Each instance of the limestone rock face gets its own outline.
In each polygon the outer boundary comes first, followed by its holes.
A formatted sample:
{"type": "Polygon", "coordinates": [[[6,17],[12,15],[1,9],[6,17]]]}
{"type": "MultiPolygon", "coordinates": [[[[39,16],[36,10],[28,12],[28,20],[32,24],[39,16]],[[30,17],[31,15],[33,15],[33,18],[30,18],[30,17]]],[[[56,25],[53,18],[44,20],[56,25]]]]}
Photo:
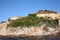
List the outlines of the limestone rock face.
{"type": "Polygon", "coordinates": [[[28,28],[29,27],[21,27],[23,28],[19,27],[15,27],[17,28],[11,27],[7,27],[6,23],[2,23],[4,24],[0,24],[0,35],[6,36],[7,35],[12,35],[17,36],[21,35],[25,36],[23,35],[28,36],[38,36],[49,35],[58,33],[60,30],[60,28],[54,29],[56,28],[49,27],[45,27],[45,24],[41,25],[41,27],[34,27],[32,26],[28,28]],[[49,31],[46,30],[47,28],[48,30],[49,31]],[[46,29],[45,30],[45,28],[46,28],[46,29]]]}
{"type": "Polygon", "coordinates": [[[44,34],[44,30],[41,30],[40,27],[33,27],[29,28],[29,29],[27,33],[28,36],[36,36],[43,35],[44,34]]]}

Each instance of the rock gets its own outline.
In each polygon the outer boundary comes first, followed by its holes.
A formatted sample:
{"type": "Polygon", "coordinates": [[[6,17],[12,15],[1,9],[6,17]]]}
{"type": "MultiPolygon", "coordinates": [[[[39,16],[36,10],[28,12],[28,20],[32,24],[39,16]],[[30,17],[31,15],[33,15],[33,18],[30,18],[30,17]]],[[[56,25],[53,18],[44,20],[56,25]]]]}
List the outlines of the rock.
{"type": "Polygon", "coordinates": [[[5,31],[7,28],[7,23],[1,23],[0,26],[0,31],[5,31]]]}
{"type": "Polygon", "coordinates": [[[49,30],[47,32],[45,28],[45,31],[43,27],[41,30],[41,27],[32,27],[34,26],[27,28],[29,27],[21,27],[23,28],[17,27],[18,28],[9,27],[5,30],[4,31],[0,31],[0,35],[5,36],[10,36],[8,35],[16,36],[20,36],[18,37],[23,36],[21,37],[28,36],[41,36],[46,35],[44,36],[49,35],[53,35],[51,34],[57,35],[55,34],[59,32],[59,28],[58,30],[54,28],[49,27],[45,27],[49,30]]]}
{"type": "Polygon", "coordinates": [[[41,30],[45,30],[46,27],[44,23],[43,23],[40,28],[41,30]]]}
{"type": "Polygon", "coordinates": [[[53,32],[55,29],[51,27],[47,27],[48,31],[53,32]]]}

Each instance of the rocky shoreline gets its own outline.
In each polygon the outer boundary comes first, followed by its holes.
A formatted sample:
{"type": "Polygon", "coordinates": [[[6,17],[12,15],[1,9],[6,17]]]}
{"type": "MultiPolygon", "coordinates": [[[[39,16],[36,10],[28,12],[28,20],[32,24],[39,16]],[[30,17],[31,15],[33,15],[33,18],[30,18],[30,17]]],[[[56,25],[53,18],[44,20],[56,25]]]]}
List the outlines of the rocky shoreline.
{"type": "Polygon", "coordinates": [[[55,35],[51,34],[53,35],[49,35],[37,36],[21,36],[23,35],[16,36],[10,35],[4,36],[0,35],[0,38],[6,38],[3,40],[13,40],[11,39],[18,40],[60,40],[60,35],[58,36],[59,35],[55,35]]]}
{"type": "Polygon", "coordinates": [[[39,27],[29,27],[31,28],[25,27],[21,27],[23,28],[17,27],[19,28],[14,28],[8,27],[6,30],[2,31],[0,29],[0,38],[15,38],[19,37],[17,38],[22,37],[41,37],[48,36],[52,36],[52,35],[56,37],[59,36],[60,38],[60,28],[55,28],[47,27],[48,30],[44,29],[43,31],[43,28],[39,27]]]}

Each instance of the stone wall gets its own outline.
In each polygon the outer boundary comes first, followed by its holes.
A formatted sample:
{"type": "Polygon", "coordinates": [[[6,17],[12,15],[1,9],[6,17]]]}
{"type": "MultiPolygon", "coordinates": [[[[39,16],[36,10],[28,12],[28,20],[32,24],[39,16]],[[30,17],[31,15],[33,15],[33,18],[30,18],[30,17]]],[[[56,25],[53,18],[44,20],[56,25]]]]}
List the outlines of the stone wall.
{"type": "Polygon", "coordinates": [[[58,18],[58,14],[54,14],[50,13],[52,14],[38,14],[35,16],[40,17],[46,17],[44,16],[52,17],[54,19],[58,18]]]}
{"type": "Polygon", "coordinates": [[[59,23],[58,24],[60,25],[60,20],[58,20],[59,23]]]}
{"type": "Polygon", "coordinates": [[[58,23],[60,26],[60,14],[55,14],[49,13],[51,14],[38,14],[35,16],[40,17],[47,17],[45,16],[50,17],[54,19],[58,19],[58,23]]]}

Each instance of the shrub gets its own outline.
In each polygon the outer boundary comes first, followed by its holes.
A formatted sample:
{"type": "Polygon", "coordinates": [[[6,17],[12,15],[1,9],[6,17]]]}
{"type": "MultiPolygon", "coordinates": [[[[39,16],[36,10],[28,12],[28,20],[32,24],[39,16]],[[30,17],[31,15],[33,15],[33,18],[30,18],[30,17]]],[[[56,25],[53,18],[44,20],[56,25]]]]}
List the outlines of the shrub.
{"type": "Polygon", "coordinates": [[[10,22],[9,26],[15,27],[22,26],[27,26],[25,27],[34,26],[36,25],[40,26],[40,24],[38,23],[45,23],[47,25],[53,25],[51,26],[56,25],[56,21],[54,20],[49,20],[49,16],[48,18],[44,17],[39,17],[29,16],[21,19],[17,19],[13,21],[10,22]],[[39,24],[39,25],[38,25],[38,24],[39,24]]]}
{"type": "Polygon", "coordinates": [[[36,17],[36,14],[30,14],[27,16],[31,17],[29,16],[33,17],[36,17]]]}

